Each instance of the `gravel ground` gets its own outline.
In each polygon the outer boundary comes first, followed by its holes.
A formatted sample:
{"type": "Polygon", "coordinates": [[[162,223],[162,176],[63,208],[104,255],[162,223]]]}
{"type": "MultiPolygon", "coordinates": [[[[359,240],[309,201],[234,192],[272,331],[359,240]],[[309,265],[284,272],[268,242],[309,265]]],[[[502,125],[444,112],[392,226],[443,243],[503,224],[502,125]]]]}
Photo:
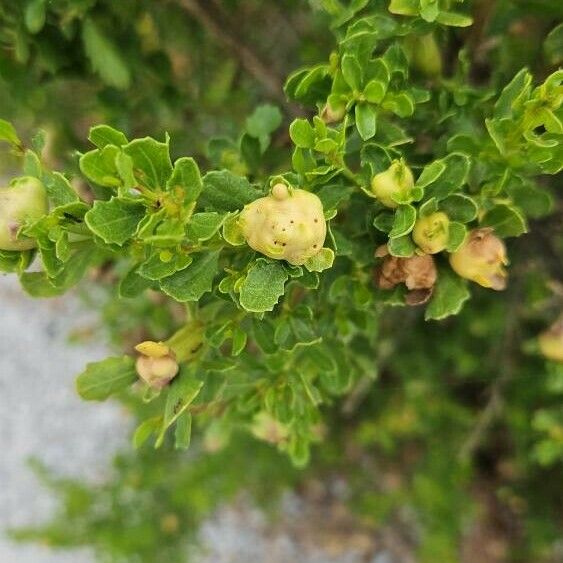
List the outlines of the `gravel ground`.
{"type": "MultiPolygon", "coordinates": [[[[74,390],[74,379],[87,362],[106,357],[106,348],[98,342],[71,346],[68,341],[69,333],[92,325],[94,318],[83,310],[74,298],[35,301],[23,294],[13,277],[0,276],[0,439],[3,447],[0,459],[0,563],[91,563],[95,560],[88,549],[56,552],[40,546],[14,544],[1,532],[7,528],[39,522],[49,517],[55,503],[49,494],[37,481],[27,463],[33,455],[58,474],[89,479],[102,479],[110,467],[110,460],[119,448],[127,447],[131,422],[116,403],[91,404],[80,401],[74,390]]],[[[272,533],[263,514],[255,510],[226,507],[203,525],[201,535],[205,548],[200,563],[358,563],[366,560],[356,551],[329,555],[321,546],[309,546],[305,549],[282,529],[272,533]]],[[[292,518],[296,512],[305,512],[299,499],[292,498],[283,512],[292,518]]],[[[376,556],[372,563],[401,563],[384,551],[376,556]]]]}

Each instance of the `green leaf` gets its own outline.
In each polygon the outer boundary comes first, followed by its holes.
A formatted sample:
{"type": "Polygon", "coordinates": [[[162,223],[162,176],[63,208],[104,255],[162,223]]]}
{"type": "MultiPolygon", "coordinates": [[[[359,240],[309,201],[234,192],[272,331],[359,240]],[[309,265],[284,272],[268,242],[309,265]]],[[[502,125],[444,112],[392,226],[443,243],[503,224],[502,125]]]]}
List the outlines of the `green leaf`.
{"type": "Polygon", "coordinates": [[[184,207],[187,207],[196,201],[203,189],[203,185],[198,165],[193,158],[183,157],[175,161],[172,175],[165,186],[169,190],[181,189],[183,192],[183,201],[184,207]]]}
{"type": "Polygon", "coordinates": [[[135,431],[133,435],[132,442],[134,448],[137,449],[141,447],[148,439],[151,435],[157,432],[161,425],[162,421],[162,416],[156,416],[148,419],[139,424],[135,431]]]}
{"type": "Polygon", "coordinates": [[[20,283],[25,292],[32,297],[37,298],[51,298],[59,295],[63,292],[58,288],[56,288],[44,272],[23,272],[20,276],[20,283]]]}
{"type": "Polygon", "coordinates": [[[141,139],[135,139],[123,147],[123,151],[133,159],[134,176],[140,184],[154,190],[163,189],[166,185],[172,174],[172,165],[169,152],[169,142],[168,137],[165,142],[160,142],[150,137],[146,137],[141,139]]]}
{"type": "Polygon", "coordinates": [[[240,355],[246,346],[248,337],[246,332],[237,327],[233,331],[232,338],[231,355],[236,356],[240,355]]]}
{"type": "Polygon", "coordinates": [[[164,411],[164,415],[159,435],[156,440],[155,447],[159,447],[162,443],[167,429],[180,418],[180,417],[193,402],[200,392],[204,382],[197,379],[183,367],[180,372],[172,382],[169,387],[164,411]]]}
{"type": "Polygon", "coordinates": [[[560,23],[550,32],[544,42],[544,50],[548,59],[553,66],[563,64],[563,23],[560,23]]]}
{"type": "Polygon", "coordinates": [[[222,214],[214,212],[203,212],[192,215],[186,229],[186,234],[191,240],[198,241],[206,241],[213,237],[219,230],[229,215],[230,214],[224,213],[222,214]]]}
{"type": "Polygon", "coordinates": [[[401,118],[406,118],[412,116],[414,112],[414,101],[409,94],[403,92],[395,94],[388,94],[382,102],[382,107],[387,110],[391,111],[401,118]]]}
{"type": "Polygon", "coordinates": [[[84,20],[82,27],[82,36],[85,52],[91,63],[94,71],[99,74],[103,82],[118,89],[124,90],[130,87],[131,78],[129,69],[114,43],[105,35],[102,32],[94,21],[88,18],[84,20]]]}
{"type": "Polygon", "coordinates": [[[85,221],[91,231],[102,239],[107,243],[112,243],[122,245],[136,233],[138,224],[145,215],[146,208],[141,204],[113,197],[108,201],[96,201],[93,207],[85,216],[85,221]]]}
{"type": "Polygon", "coordinates": [[[419,0],[391,0],[388,8],[391,13],[399,15],[414,16],[418,15],[419,11],[419,0]]]}
{"type": "Polygon", "coordinates": [[[189,412],[185,412],[176,420],[175,437],[175,449],[185,450],[189,448],[191,440],[192,426],[192,416],[189,412]]]}
{"type": "Polygon", "coordinates": [[[497,235],[502,238],[519,236],[527,231],[527,226],[525,218],[521,211],[516,207],[504,204],[498,204],[487,212],[482,218],[481,225],[487,227],[492,227],[497,235]]]}
{"type": "Polygon", "coordinates": [[[365,141],[370,139],[375,135],[377,122],[376,123],[377,114],[375,108],[367,103],[358,103],[355,107],[355,116],[356,126],[361,137],[365,141]]]}
{"type": "Polygon", "coordinates": [[[257,107],[252,114],[246,119],[246,129],[249,135],[259,140],[261,151],[264,152],[267,148],[270,142],[270,134],[280,127],[283,119],[282,114],[278,107],[267,104],[257,107]]]}
{"type": "Polygon", "coordinates": [[[371,79],[366,86],[363,93],[366,100],[371,103],[378,104],[382,101],[385,95],[387,88],[387,84],[377,79],[371,79]]]}
{"type": "Polygon", "coordinates": [[[458,276],[448,268],[441,268],[434,288],[431,300],[426,308],[425,315],[425,320],[440,320],[452,315],[459,313],[464,303],[470,296],[466,281],[458,276]]]}
{"type": "Polygon", "coordinates": [[[352,90],[359,91],[361,90],[363,79],[363,72],[360,64],[355,55],[346,52],[341,59],[341,65],[342,73],[346,82],[352,90]]]}
{"type": "Polygon", "coordinates": [[[413,228],[416,221],[416,209],[410,205],[400,205],[397,209],[395,213],[393,225],[391,232],[389,234],[390,239],[401,237],[410,233],[413,228]]]}
{"type": "Polygon", "coordinates": [[[218,267],[218,262],[220,251],[207,252],[197,255],[188,267],[168,277],[161,280],[160,285],[161,289],[168,295],[180,302],[197,301],[206,293],[211,291],[214,277],[217,273],[218,267]]]}
{"type": "Polygon", "coordinates": [[[24,18],[25,24],[30,33],[35,34],[39,33],[43,29],[46,18],[46,0],[29,0],[25,7],[24,18]]]}
{"type": "Polygon", "coordinates": [[[389,252],[392,256],[401,257],[410,257],[414,255],[416,248],[416,246],[409,235],[405,235],[403,236],[389,239],[387,246],[389,252]]]}
{"type": "Polygon", "coordinates": [[[467,27],[473,24],[473,19],[469,16],[461,14],[455,12],[451,12],[441,11],[435,21],[443,25],[458,27],[467,27]]]}
{"type": "Polygon", "coordinates": [[[227,170],[221,171],[213,171],[206,174],[203,179],[203,190],[199,199],[199,205],[205,210],[221,212],[233,212],[241,209],[247,204],[264,195],[253,187],[246,178],[238,176],[227,170]]]}
{"type": "Polygon", "coordinates": [[[168,261],[163,261],[161,257],[162,253],[161,251],[156,251],[143,263],[139,266],[138,273],[142,276],[150,280],[156,281],[169,276],[175,272],[186,268],[193,260],[193,256],[179,253],[174,254],[168,261]]]}
{"type": "Polygon", "coordinates": [[[54,173],[44,175],[43,180],[50,201],[55,208],[78,202],[79,202],[79,197],[72,187],[69,181],[60,172],[52,172],[54,173]]]}
{"type": "Polygon", "coordinates": [[[288,277],[288,273],[281,263],[268,261],[260,259],[254,263],[240,287],[240,302],[242,307],[248,311],[253,312],[260,312],[271,311],[278,302],[279,298],[284,294],[284,287],[288,277]]]}
{"type": "Polygon", "coordinates": [[[135,298],[152,286],[152,281],[140,275],[138,267],[134,267],[124,276],[119,285],[118,290],[119,296],[123,298],[135,298]]]}
{"type": "Polygon", "coordinates": [[[0,272],[9,273],[22,273],[31,263],[35,255],[34,251],[24,251],[24,252],[0,250],[0,272]]]}
{"type": "Polygon", "coordinates": [[[308,259],[304,264],[307,269],[311,272],[321,272],[332,267],[335,258],[335,254],[333,250],[325,247],[320,250],[316,255],[308,259]]]}
{"type": "Polygon", "coordinates": [[[101,401],[105,400],[112,395],[127,388],[137,380],[137,375],[135,369],[134,360],[128,356],[121,357],[111,357],[102,361],[88,364],[85,371],[77,377],[76,383],[76,387],[79,394],[84,400],[92,400],[101,401]]]}
{"type": "Polygon", "coordinates": [[[315,141],[315,130],[307,119],[295,119],[291,124],[289,130],[290,138],[297,147],[304,148],[313,148],[315,141]]]}
{"type": "Polygon", "coordinates": [[[22,144],[17,134],[15,129],[11,123],[5,120],[0,119],[0,141],[5,141],[16,147],[21,147],[22,144]]]}
{"type": "Polygon", "coordinates": [[[549,213],[553,205],[553,200],[549,193],[537,187],[531,182],[519,182],[508,185],[506,190],[517,207],[526,211],[526,215],[536,219],[549,213]]]}
{"type": "Polygon", "coordinates": [[[98,125],[90,128],[88,139],[93,144],[99,149],[101,149],[108,145],[113,145],[120,147],[128,143],[126,136],[121,132],[107,125],[98,125]]]}
{"type": "Polygon", "coordinates": [[[461,247],[464,242],[467,235],[467,229],[463,224],[458,222],[453,221],[449,223],[448,230],[448,234],[447,251],[451,253],[455,252],[461,247]]]}
{"type": "Polygon", "coordinates": [[[90,151],[82,155],[79,161],[79,166],[81,171],[88,179],[101,186],[108,187],[117,187],[121,185],[122,181],[118,173],[116,165],[116,159],[121,149],[112,145],[108,145],[103,148],[90,151]]]}
{"type": "Polygon", "coordinates": [[[245,240],[244,233],[238,221],[239,217],[239,214],[226,215],[227,216],[223,224],[222,234],[225,241],[234,246],[238,246],[244,244],[245,240]]]}
{"type": "Polygon", "coordinates": [[[423,19],[429,22],[434,22],[438,16],[439,12],[439,4],[438,0],[420,0],[420,14],[423,19]]]}
{"type": "Polygon", "coordinates": [[[453,153],[441,160],[446,168],[436,179],[428,184],[425,188],[425,198],[428,199],[435,197],[437,201],[441,201],[453,192],[459,189],[466,183],[470,168],[471,161],[468,156],[460,153],[453,153]]]}
{"type": "Polygon", "coordinates": [[[502,91],[494,107],[494,117],[498,119],[507,118],[512,116],[514,110],[520,109],[528,98],[530,93],[532,82],[532,76],[528,70],[524,68],[517,73],[511,81],[502,91]]]}
{"type": "Polygon", "coordinates": [[[416,181],[415,186],[417,187],[424,188],[438,179],[441,174],[445,171],[446,167],[445,163],[441,160],[436,160],[425,166],[420,175],[416,181]]]}
{"type": "Polygon", "coordinates": [[[461,223],[467,223],[474,220],[477,216],[478,208],[474,200],[468,196],[461,194],[453,194],[441,201],[439,206],[440,210],[444,211],[452,221],[457,221],[461,223]]]}
{"type": "Polygon", "coordinates": [[[254,318],[252,320],[252,331],[253,339],[262,352],[269,355],[274,354],[279,350],[275,342],[275,334],[274,327],[270,321],[266,318],[262,319],[254,318]]]}

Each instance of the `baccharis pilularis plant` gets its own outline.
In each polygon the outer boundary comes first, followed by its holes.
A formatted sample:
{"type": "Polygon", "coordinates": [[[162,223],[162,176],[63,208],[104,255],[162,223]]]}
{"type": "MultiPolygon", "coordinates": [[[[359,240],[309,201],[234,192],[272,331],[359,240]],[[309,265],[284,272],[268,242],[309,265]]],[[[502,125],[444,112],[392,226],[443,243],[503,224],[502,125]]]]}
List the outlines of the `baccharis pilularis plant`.
{"type": "MultiPolygon", "coordinates": [[[[170,139],[135,138],[105,124],[90,128],[91,150],[78,155],[74,173],[53,171],[43,157],[44,142],[40,134],[26,147],[8,121],[0,123],[0,135],[22,159],[23,174],[0,191],[0,266],[4,272],[16,272],[26,292],[37,297],[58,296],[77,284],[89,269],[108,266],[119,279],[119,296],[124,301],[148,292],[184,305],[183,322],[164,341],[137,341],[136,352],[90,364],[77,380],[78,393],[86,400],[102,400],[128,389],[157,406],[135,433],[135,445],[153,438],[158,446],[173,428],[176,447],[188,447],[193,417],[203,425],[220,419],[223,435],[238,427],[276,444],[300,466],[307,462],[310,444],[322,436],[322,407],[350,390],[359,379],[374,378],[379,321],[389,305],[424,305],[426,320],[438,321],[460,311],[474,284],[501,291],[511,281],[505,240],[528,232],[528,221],[549,213],[552,199],[538,179],[563,170],[563,71],[555,69],[536,80],[525,67],[503,83],[473,81],[465,50],[447,62],[443,54],[448,38],[473,22],[461,2],[412,0],[364,1],[349,3],[325,2],[337,42],[327,62],[293,72],[284,86],[288,100],[302,106],[302,116],[289,125],[291,165],[264,172],[259,165],[281,123],[279,108],[264,104],[249,118],[240,142],[214,142],[209,161],[218,165],[203,174],[193,157],[170,158],[170,139]],[[93,197],[81,197],[76,187],[78,168],[93,197]],[[27,269],[35,258],[42,268],[27,269]]],[[[550,358],[560,359],[552,332],[542,336],[541,347],[550,358]]]]}

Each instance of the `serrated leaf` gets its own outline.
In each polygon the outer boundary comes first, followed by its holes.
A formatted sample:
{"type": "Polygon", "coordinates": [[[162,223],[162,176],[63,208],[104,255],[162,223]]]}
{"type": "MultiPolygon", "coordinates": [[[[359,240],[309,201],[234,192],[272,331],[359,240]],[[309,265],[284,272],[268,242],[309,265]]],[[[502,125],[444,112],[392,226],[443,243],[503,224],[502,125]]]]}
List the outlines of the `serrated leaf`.
{"type": "Polygon", "coordinates": [[[139,266],[138,273],[145,278],[156,281],[169,276],[177,271],[186,268],[193,260],[192,255],[175,254],[167,261],[163,261],[161,258],[161,252],[157,251],[143,263],[139,266]]]}
{"type": "Polygon", "coordinates": [[[478,210],[477,205],[473,199],[468,196],[461,194],[452,194],[440,202],[440,210],[444,211],[452,221],[457,221],[461,223],[468,223],[476,218],[478,210]]]}
{"type": "Polygon", "coordinates": [[[159,447],[162,443],[167,429],[180,418],[180,417],[193,402],[203,387],[203,381],[198,380],[189,372],[183,367],[180,372],[172,382],[169,387],[164,410],[164,415],[160,431],[154,447],[159,447]]]}
{"type": "Polygon", "coordinates": [[[365,141],[370,139],[375,135],[377,127],[377,114],[374,107],[367,103],[357,103],[355,107],[355,116],[356,126],[361,137],[365,141]]]}
{"type": "Polygon", "coordinates": [[[203,179],[203,190],[198,202],[203,209],[211,211],[224,212],[233,212],[241,209],[247,204],[255,200],[263,194],[253,187],[246,178],[238,176],[227,170],[210,172],[205,175],[203,179]]]}
{"type": "Polygon", "coordinates": [[[107,85],[123,90],[127,89],[130,85],[131,79],[129,69],[114,43],[105,35],[101,31],[93,20],[88,18],[84,20],[82,27],[82,38],[86,54],[90,61],[94,70],[107,85]]]}
{"type": "Polygon", "coordinates": [[[44,272],[23,272],[20,276],[20,283],[25,292],[32,297],[37,298],[51,298],[60,295],[61,291],[53,285],[44,272]]]}
{"type": "Polygon", "coordinates": [[[307,269],[311,272],[321,272],[332,267],[335,258],[335,254],[333,250],[329,248],[322,248],[316,255],[308,259],[304,264],[307,269]]]}
{"type": "Polygon", "coordinates": [[[447,251],[451,253],[455,252],[461,247],[464,242],[467,235],[467,229],[463,224],[458,222],[453,221],[448,224],[448,234],[447,251]]]}
{"type": "Polygon", "coordinates": [[[203,189],[203,185],[198,165],[193,158],[187,157],[183,157],[175,161],[172,175],[168,181],[166,186],[168,190],[176,189],[180,188],[184,194],[183,205],[187,207],[196,201],[203,189]]]}
{"type": "Polygon", "coordinates": [[[218,270],[218,262],[220,251],[202,253],[194,257],[193,262],[186,268],[168,277],[161,280],[160,285],[161,289],[168,295],[180,302],[197,301],[206,293],[211,291],[214,278],[218,270]]]}
{"type": "Polygon", "coordinates": [[[50,201],[55,208],[77,202],[79,202],[79,197],[72,187],[69,181],[60,172],[52,172],[54,173],[44,175],[43,179],[46,190],[50,201]]]}
{"type": "Polygon", "coordinates": [[[401,257],[410,257],[414,255],[416,248],[416,246],[409,235],[405,235],[403,236],[389,239],[387,246],[389,252],[392,256],[401,257]]]}
{"type": "Polygon", "coordinates": [[[126,136],[121,132],[108,125],[98,125],[90,128],[88,139],[93,144],[99,149],[101,149],[108,145],[113,145],[120,147],[128,143],[126,136]]]}
{"type": "Polygon", "coordinates": [[[382,101],[385,95],[386,91],[386,83],[376,79],[372,79],[366,86],[363,93],[366,100],[371,103],[378,104],[382,101]]]}
{"type": "Polygon", "coordinates": [[[507,86],[503,89],[494,106],[494,117],[500,119],[510,117],[515,109],[519,109],[527,99],[530,92],[532,81],[532,76],[528,70],[524,68],[518,72],[507,86]]]}
{"type": "Polygon", "coordinates": [[[290,138],[297,147],[304,148],[310,148],[314,147],[316,134],[314,129],[307,119],[295,119],[291,124],[289,130],[290,138]]]}
{"type": "Polygon", "coordinates": [[[90,400],[103,401],[110,397],[110,396],[127,388],[137,380],[134,361],[131,357],[127,356],[121,357],[111,357],[101,361],[88,364],[85,371],[76,378],[76,388],[80,396],[85,400],[90,400]]]}
{"type": "Polygon", "coordinates": [[[91,231],[107,243],[113,243],[121,246],[135,234],[139,223],[145,215],[146,211],[145,207],[141,204],[113,197],[108,201],[96,201],[93,207],[85,216],[85,221],[91,231]]]}
{"type": "Polygon", "coordinates": [[[519,236],[527,231],[527,226],[525,218],[521,211],[515,207],[503,204],[498,204],[487,212],[483,217],[481,221],[481,226],[492,227],[497,235],[502,238],[519,236]]]}
{"type": "Polygon", "coordinates": [[[189,239],[196,241],[206,241],[213,237],[219,230],[229,215],[225,213],[207,212],[193,214],[186,228],[186,233],[189,239]]]}
{"type": "Polygon", "coordinates": [[[108,145],[103,148],[90,151],[82,155],[79,161],[79,166],[81,171],[88,179],[101,186],[108,187],[116,187],[120,186],[122,182],[117,170],[116,163],[116,158],[120,151],[118,147],[112,145],[108,145]]]}
{"type": "Polygon", "coordinates": [[[165,142],[158,141],[150,137],[146,137],[141,139],[135,139],[123,147],[123,151],[133,159],[133,165],[135,177],[140,184],[154,190],[163,189],[166,185],[171,176],[173,170],[169,152],[169,143],[167,138],[165,142]]]}
{"type": "Polygon", "coordinates": [[[424,188],[438,179],[441,174],[445,171],[446,167],[445,163],[441,160],[436,160],[425,166],[417,180],[415,184],[417,187],[424,188]]]}
{"type": "Polygon", "coordinates": [[[389,239],[401,237],[410,233],[413,228],[416,221],[416,209],[410,205],[400,205],[397,209],[394,217],[393,226],[389,234],[389,239]]]}
{"type": "Polygon", "coordinates": [[[435,197],[437,201],[441,201],[449,195],[460,188],[466,183],[470,168],[470,160],[468,156],[460,153],[453,153],[441,160],[446,167],[444,171],[432,182],[425,187],[425,198],[428,199],[435,197]]]}
{"type": "Polygon", "coordinates": [[[425,320],[440,320],[449,316],[459,313],[465,302],[470,296],[466,281],[458,276],[448,268],[441,268],[434,288],[431,300],[426,308],[425,315],[425,320]]]}
{"type": "Polygon", "coordinates": [[[285,284],[288,278],[288,273],[281,263],[268,261],[260,259],[254,263],[240,287],[240,302],[242,307],[248,311],[253,312],[260,312],[271,311],[278,302],[279,298],[284,294],[284,290],[285,284]]]}
{"type": "Polygon", "coordinates": [[[363,73],[362,68],[355,55],[346,52],[341,59],[341,67],[342,73],[346,82],[350,87],[353,90],[359,91],[361,89],[363,80],[363,73]]]}

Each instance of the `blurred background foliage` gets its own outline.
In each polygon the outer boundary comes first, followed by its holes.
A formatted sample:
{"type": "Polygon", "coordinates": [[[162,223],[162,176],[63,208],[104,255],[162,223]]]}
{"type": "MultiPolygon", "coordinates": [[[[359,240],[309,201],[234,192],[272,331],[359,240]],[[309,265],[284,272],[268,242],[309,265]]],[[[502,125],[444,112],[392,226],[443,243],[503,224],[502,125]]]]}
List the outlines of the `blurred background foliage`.
{"type": "MultiPolygon", "coordinates": [[[[298,471],[275,449],[247,439],[224,421],[213,424],[187,454],[174,451],[172,445],[120,454],[107,481],[95,484],[60,479],[37,466],[38,474],[60,499],[59,512],[42,527],[12,531],[19,540],[39,540],[58,547],[93,546],[101,561],[185,562],[195,553],[198,525],[215,510],[244,491],[273,513],[283,490],[306,491],[319,482],[324,494],[314,498],[322,507],[343,499],[358,525],[373,531],[388,525],[404,530],[409,551],[421,562],[487,561],[548,562],[563,561],[563,366],[541,358],[536,338],[562,310],[563,224],[560,196],[551,216],[532,225],[530,235],[512,242],[510,253],[519,257],[507,292],[493,295],[477,288],[472,301],[459,316],[440,323],[424,323],[420,311],[387,308],[378,314],[377,381],[360,381],[344,401],[325,408],[326,424],[318,432],[324,439],[314,448],[308,469],[298,471]],[[330,485],[345,482],[344,492],[330,485]],[[227,446],[225,434],[234,434],[227,446]]],[[[171,134],[175,154],[194,154],[232,169],[249,167],[228,143],[252,127],[248,120],[257,105],[267,102],[279,106],[285,122],[304,111],[284,100],[282,81],[294,68],[326,59],[334,44],[325,10],[334,0],[285,0],[266,2],[255,0],[24,0],[0,0],[0,109],[22,129],[45,128],[52,153],[72,161],[71,147],[83,147],[90,124],[106,121],[134,136],[171,134]]],[[[443,31],[444,85],[457,90],[453,71],[459,56],[466,60],[475,86],[504,84],[521,68],[528,65],[539,82],[563,61],[563,3],[557,0],[474,0],[469,3],[476,24],[468,29],[443,31]]],[[[163,339],[180,323],[176,304],[150,295],[124,301],[118,299],[111,272],[100,269],[82,291],[86,302],[101,311],[102,327],[120,350],[145,338],[163,339]]],[[[289,161],[288,138],[284,132],[274,137],[263,174],[289,161]]],[[[134,416],[157,406],[136,403],[129,397],[122,399],[134,416]]]]}

